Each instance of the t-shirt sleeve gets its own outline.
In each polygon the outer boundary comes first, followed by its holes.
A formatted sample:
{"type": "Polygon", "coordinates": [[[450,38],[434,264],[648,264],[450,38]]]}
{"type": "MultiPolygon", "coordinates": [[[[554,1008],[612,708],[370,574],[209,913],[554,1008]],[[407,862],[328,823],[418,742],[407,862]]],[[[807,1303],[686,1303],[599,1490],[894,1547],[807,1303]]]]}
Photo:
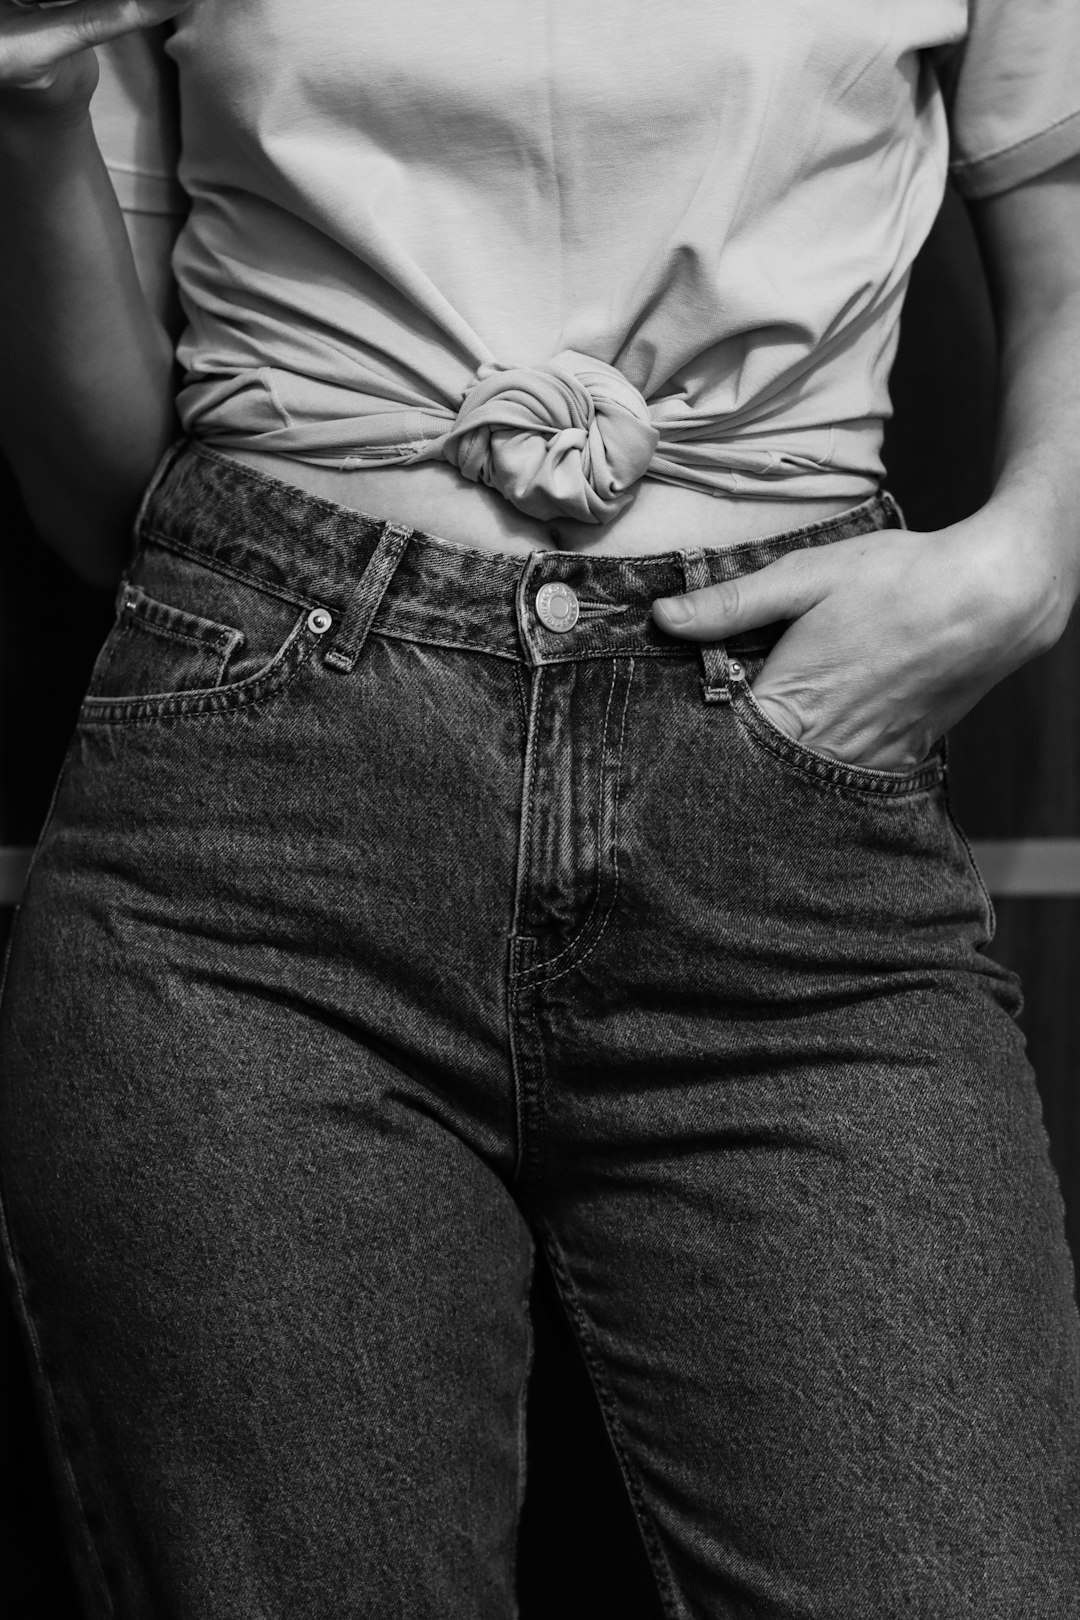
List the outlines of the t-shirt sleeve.
{"type": "Polygon", "coordinates": [[[965,40],[938,65],[949,111],[952,143],[950,171],[958,190],[970,199],[990,196],[1032,179],[1080,152],[1080,0],[969,0],[969,26],[965,40]]]}
{"type": "Polygon", "coordinates": [[[97,140],[124,212],[182,217],[187,211],[186,197],[176,178],[178,147],[178,110],[173,65],[164,52],[165,30],[157,29],[128,34],[96,49],[100,66],[99,83],[91,105],[91,118],[97,140]]]}

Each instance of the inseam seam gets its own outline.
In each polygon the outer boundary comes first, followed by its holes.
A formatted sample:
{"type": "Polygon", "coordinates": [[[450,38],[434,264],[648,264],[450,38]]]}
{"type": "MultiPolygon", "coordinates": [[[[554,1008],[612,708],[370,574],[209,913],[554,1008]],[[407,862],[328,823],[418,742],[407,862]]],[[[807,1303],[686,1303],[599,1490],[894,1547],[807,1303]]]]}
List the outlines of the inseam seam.
{"type": "Polygon", "coordinates": [[[685,1612],[678,1600],[674,1579],[646,1502],[643,1488],[630,1457],[630,1450],[614,1396],[607,1382],[600,1356],[594,1345],[591,1325],[580,1303],[567,1265],[554,1235],[545,1223],[538,1223],[536,1229],[544,1248],[561,1302],[570,1324],[602,1415],[609,1442],[615,1455],[649,1565],[654,1577],[666,1620],[686,1620],[685,1612]]]}

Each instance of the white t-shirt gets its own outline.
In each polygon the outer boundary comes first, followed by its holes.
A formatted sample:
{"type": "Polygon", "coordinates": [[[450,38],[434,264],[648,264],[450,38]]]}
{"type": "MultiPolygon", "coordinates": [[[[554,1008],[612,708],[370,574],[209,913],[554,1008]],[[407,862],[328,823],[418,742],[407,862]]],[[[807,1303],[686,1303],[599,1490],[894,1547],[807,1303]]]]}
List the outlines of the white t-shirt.
{"type": "Polygon", "coordinates": [[[966,196],[984,197],[1030,179],[1080,151],[1080,4],[1075,0],[487,0],[452,7],[429,0],[195,0],[165,41],[138,35],[107,49],[92,115],[124,208],[186,214],[173,261],[188,325],[178,352],[186,374],[179,404],[185,430],[222,448],[254,448],[337,468],[447,458],[533,514],[603,519],[627,501],[641,475],[711,492],[774,497],[862,497],[878,484],[888,379],[907,274],[940,204],[948,164],[966,196]]]}

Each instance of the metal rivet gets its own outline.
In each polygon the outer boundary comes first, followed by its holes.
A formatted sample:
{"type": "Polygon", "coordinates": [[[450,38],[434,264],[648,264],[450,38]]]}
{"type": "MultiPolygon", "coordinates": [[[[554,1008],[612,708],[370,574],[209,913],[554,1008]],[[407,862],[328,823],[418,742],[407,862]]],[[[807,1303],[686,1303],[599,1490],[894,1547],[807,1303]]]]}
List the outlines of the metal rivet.
{"type": "Polygon", "coordinates": [[[318,635],[323,635],[329,630],[333,622],[331,614],[323,608],[317,608],[312,610],[307,619],[307,625],[310,631],[318,635]]]}
{"type": "Polygon", "coordinates": [[[728,670],[730,678],[736,680],[742,679],[745,673],[742,664],[735,660],[730,660],[728,666],[728,670]]]}
{"type": "Polygon", "coordinates": [[[542,623],[550,630],[561,633],[571,630],[578,621],[580,609],[578,599],[573,589],[562,582],[552,582],[543,586],[536,595],[536,611],[542,623]]]}

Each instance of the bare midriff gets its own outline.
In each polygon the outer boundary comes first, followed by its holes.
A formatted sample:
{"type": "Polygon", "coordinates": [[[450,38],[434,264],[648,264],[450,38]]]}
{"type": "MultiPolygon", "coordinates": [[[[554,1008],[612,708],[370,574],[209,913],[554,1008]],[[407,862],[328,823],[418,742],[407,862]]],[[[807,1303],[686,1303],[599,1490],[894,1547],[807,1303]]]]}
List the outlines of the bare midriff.
{"type": "Polygon", "coordinates": [[[261,452],[228,450],[228,456],[319,497],[376,518],[392,521],[464,546],[496,552],[526,554],[538,550],[560,550],[599,555],[648,555],[696,547],[724,547],[779,533],[839,514],[859,502],[852,498],[806,501],[746,499],[712,495],[644,478],[632,502],[610,524],[594,525],[563,518],[542,521],[521,512],[494,490],[467,480],[450,463],[419,463],[410,466],[340,471],[261,452]]]}

